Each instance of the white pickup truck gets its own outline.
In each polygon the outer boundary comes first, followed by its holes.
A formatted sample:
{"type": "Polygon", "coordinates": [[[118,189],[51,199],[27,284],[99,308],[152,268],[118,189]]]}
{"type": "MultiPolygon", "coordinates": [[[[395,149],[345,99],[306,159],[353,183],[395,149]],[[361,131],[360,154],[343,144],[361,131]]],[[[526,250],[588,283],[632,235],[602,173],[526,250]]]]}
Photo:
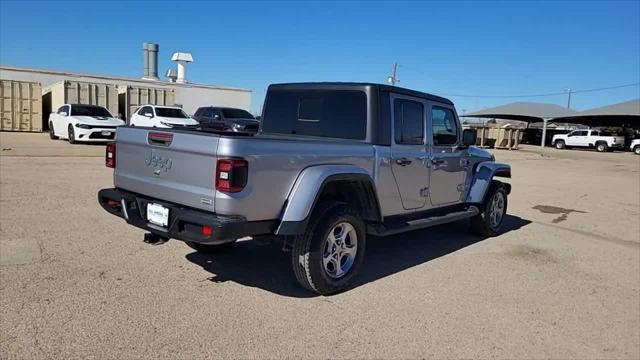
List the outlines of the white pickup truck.
{"type": "Polygon", "coordinates": [[[640,139],[635,139],[633,140],[632,141],[630,147],[629,147],[631,151],[633,151],[636,155],[640,155],[640,139]]]}
{"type": "Polygon", "coordinates": [[[566,134],[562,134],[554,135],[552,140],[553,145],[558,149],[563,149],[573,147],[583,147],[594,148],[599,152],[605,152],[611,149],[620,149],[624,148],[624,136],[603,135],[599,130],[576,130],[566,134]]]}

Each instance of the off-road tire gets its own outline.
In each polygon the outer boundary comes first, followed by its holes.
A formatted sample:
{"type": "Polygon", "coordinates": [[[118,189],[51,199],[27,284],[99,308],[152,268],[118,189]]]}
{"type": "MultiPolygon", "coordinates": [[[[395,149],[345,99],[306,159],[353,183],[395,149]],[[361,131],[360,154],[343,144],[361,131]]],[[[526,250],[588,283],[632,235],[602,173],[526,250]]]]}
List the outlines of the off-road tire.
{"type": "Polygon", "coordinates": [[[508,198],[505,184],[498,181],[493,181],[491,186],[486,195],[484,201],[480,206],[480,213],[477,215],[471,218],[471,230],[474,234],[485,237],[491,237],[495,236],[501,232],[502,225],[508,209],[508,198]],[[488,215],[490,205],[494,197],[499,191],[504,197],[504,212],[498,226],[492,226],[488,215]]]}
{"type": "Polygon", "coordinates": [[[76,144],[75,133],[73,127],[74,126],[70,124],[68,127],[68,140],[70,144],[76,144]]]}
{"type": "Polygon", "coordinates": [[[54,128],[52,122],[49,122],[49,135],[50,139],[55,140],[59,139],[57,138],[59,137],[55,135],[54,128]]]}
{"type": "Polygon", "coordinates": [[[597,143],[595,146],[596,150],[599,152],[607,152],[608,150],[607,144],[605,143],[597,143]]]}
{"type": "Polygon", "coordinates": [[[347,204],[334,201],[327,201],[319,204],[310,216],[310,220],[304,234],[300,235],[295,238],[291,253],[292,265],[295,276],[298,281],[304,288],[322,295],[331,295],[347,289],[361,267],[365,252],[366,238],[365,224],[353,207],[347,204]],[[355,259],[351,267],[344,276],[335,279],[328,276],[323,265],[323,254],[325,241],[330,231],[338,224],[346,222],[354,227],[357,235],[357,249],[355,259]]]}
{"type": "Polygon", "coordinates": [[[225,252],[230,250],[234,248],[235,241],[226,243],[213,245],[214,244],[204,244],[188,241],[184,241],[187,245],[198,252],[210,254],[217,253],[225,252]]]}
{"type": "Polygon", "coordinates": [[[557,149],[561,150],[566,148],[566,146],[565,141],[561,140],[557,140],[554,145],[555,145],[556,149],[557,149]]]}
{"type": "Polygon", "coordinates": [[[640,155],[640,145],[636,145],[633,150],[636,155],[640,155]]]}

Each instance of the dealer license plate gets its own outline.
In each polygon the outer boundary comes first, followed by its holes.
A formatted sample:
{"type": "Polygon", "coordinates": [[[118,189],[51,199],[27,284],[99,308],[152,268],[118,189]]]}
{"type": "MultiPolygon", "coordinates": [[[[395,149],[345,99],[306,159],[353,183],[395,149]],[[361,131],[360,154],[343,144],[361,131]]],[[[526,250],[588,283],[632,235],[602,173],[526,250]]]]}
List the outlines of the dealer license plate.
{"type": "Polygon", "coordinates": [[[147,206],[147,220],[151,223],[165,227],[168,225],[169,215],[169,209],[159,204],[149,203],[147,206]]]}
{"type": "Polygon", "coordinates": [[[112,132],[110,131],[103,131],[100,133],[104,136],[111,136],[112,132]]]}

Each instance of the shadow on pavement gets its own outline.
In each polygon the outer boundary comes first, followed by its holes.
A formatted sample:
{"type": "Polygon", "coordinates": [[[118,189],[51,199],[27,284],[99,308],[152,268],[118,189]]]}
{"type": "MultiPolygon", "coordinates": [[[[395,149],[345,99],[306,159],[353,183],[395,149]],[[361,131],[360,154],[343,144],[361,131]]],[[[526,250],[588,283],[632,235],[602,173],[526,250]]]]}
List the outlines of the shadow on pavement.
{"type": "MultiPolygon", "coordinates": [[[[364,262],[359,275],[354,279],[353,288],[366,284],[451,253],[478,242],[489,239],[470,234],[466,220],[384,238],[368,237],[364,262]]],[[[188,260],[200,266],[213,275],[208,279],[213,282],[231,281],[244,285],[258,288],[284,296],[303,298],[318,296],[305,290],[299,286],[291,270],[290,253],[281,251],[281,243],[276,241],[264,245],[253,241],[238,242],[232,250],[222,253],[212,255],[196,252],[185,255],[188,260]]],[[[508,214],[504,220],[504,233],[516,230],[528,225],[530,221],[508,214]]]]}

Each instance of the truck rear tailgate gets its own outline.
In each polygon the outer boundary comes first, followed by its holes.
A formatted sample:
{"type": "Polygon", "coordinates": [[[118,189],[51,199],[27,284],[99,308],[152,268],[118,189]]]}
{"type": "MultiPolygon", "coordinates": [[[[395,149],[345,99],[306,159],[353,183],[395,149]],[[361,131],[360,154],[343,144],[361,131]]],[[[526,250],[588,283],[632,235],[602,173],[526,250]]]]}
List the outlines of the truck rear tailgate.
{"type": "Polygon", "coordinates": [[[160,130],[145,128],[121,127],[117,129],[116,144],[116,167],[114,173],[114,185],[119,188],[169,202],[214,212],[216,155],[219,137],[212,134],[203,134],[184,131],[160,130]]]}

